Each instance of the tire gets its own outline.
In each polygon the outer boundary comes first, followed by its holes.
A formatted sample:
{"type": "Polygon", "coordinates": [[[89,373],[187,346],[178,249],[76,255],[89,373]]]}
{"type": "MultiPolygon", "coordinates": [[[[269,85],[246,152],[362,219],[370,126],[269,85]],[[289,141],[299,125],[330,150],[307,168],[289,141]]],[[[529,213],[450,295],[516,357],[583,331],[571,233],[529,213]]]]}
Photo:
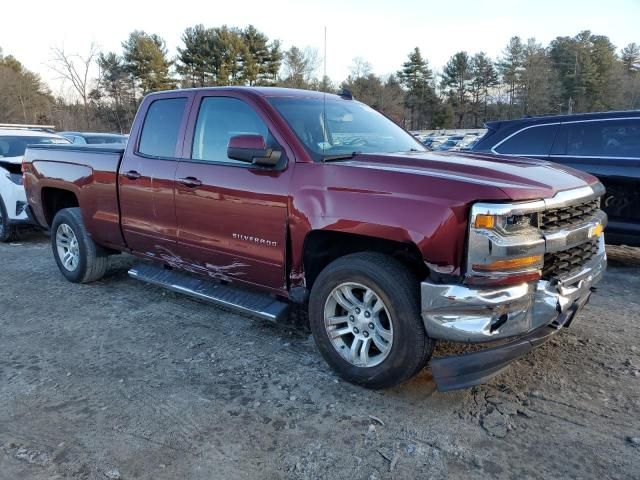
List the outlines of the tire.
{"type": "Polygon", "coordinates": [[[57,212],[51,225],[51,238],[53,254],[60,271],[66,279],[73,283],[87,283],[98,280],[103,277],[108,266],[108,256],[105,250],[94,243],[86,231],[79,208],[67,208],[57,212]],[[65,262],[68,257],[60,258],[65,250],[75,254],[70,256],[76,258],[75,262],[65,262]],[[60,246],[66,245],[66,249],[60,246]],[[74,237],[76,242],[73,242],[74,237]]]}
{"type": "Polygon", "coordinates": [[[432,354],[436,342],[427,336],[421,317],[420,306],[419,281],[406,267],[390,256],[371,252],[362,252],[348,255],[335,260],[322,271],[315,281],[310,295],[309,312],[310,325],[317,347],[328,364],[347,381],[374,389],[388,388],[399,384],[414,376],[425,366],[432,354]],[[359,355],[355,359],[351,354],[354,344],[359,355]],[[362,351],[369,344],[367,355],[362,355],[362,351]],[[332,340],[329,333],[340,336],[332,340]],[[344,295],[345,288],[352,295],[344,295]],[[336,325],[325,325],[334,321],[336,325]]]}
{"type": "Polygon", "coordinates": [[[9,225],[8,220],[8,214],[4,202],[0,196],[0,242],[6,243],[14,241],[17,237],[17,230],[15,226],[9,225]]]}

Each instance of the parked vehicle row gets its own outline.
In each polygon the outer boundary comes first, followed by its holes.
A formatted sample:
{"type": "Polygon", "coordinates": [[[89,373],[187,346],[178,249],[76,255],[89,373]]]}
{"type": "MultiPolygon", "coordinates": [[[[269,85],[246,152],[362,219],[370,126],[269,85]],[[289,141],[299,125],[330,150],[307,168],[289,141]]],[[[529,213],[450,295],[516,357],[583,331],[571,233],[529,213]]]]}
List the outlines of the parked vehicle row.
{"type": "Polygon", "coordinates": [[[99,133],[91,132],[69,132],[61,132],[58,134],[70,140],[74,144],[100,145],[109,144],[126,144],[128,136],[120,134],[99,133]]]}
{"type": "Polygon", "coordinates": [[[470,150],[480,137],[478,133],[469,133],[462,135],[458,134],[448,135],[441,135],[433,133],[435,134],[424,136],[418,136],[419,140],[431,151],[459,151],[470,150]]]}
{"type": "Polygon", "coordinates": [[[46,144],[67,144],[71,143],[94,144],[115,144],[122,145],[126,143],[126,136],[122,135],[73,132],[66,132],[54,133],[54,126],[30,125],[15,125],[1,124],[0,129],[0,242],[6,242],[13,241],[16,237],[19,227],[32,224],[26,213],[26,197],[23,185],[22,160],[27,145],[46,144]]]}
{"type": "Polygon", "coordinates": [[[592,175],[546,161],[465,152],[435,153],[384,116],[347,96],[289,89],[222,87],[161,92],[146,96],[136,116],[127,146],[32,145],[27,148],[23,163],[29,217],[51,232],[52,254],[63,276],[73,283],[100,279],[108,267],[108,255],[126,251],[141,260],[129,273],[132,277],[266,319],[279,320],[294,303],[307,308],[315,342],[326,362],[347,380],[373,388],[391,387],[413,376],[429,362],[439,390],[462,388],[483,382],[572,323],[607,266],[602,230],[608,220],[599,203],[605,187],[592,175]],[[437,340],[492,345],[464,355],[431,358],[437,340]]]}
{"type": "Polygon", "coordinates": [[[27,145],[32,144],[69,144],[68,140],[61,136],[48,132],[52,128],[21,126],[15,129],[8,125],[2,125],[0,129],[0,242],[12,241],[15,237],[17,232],[17,227],[30,223],[26,211],[27,202],[23,184],[22,161],[27,145]]]}

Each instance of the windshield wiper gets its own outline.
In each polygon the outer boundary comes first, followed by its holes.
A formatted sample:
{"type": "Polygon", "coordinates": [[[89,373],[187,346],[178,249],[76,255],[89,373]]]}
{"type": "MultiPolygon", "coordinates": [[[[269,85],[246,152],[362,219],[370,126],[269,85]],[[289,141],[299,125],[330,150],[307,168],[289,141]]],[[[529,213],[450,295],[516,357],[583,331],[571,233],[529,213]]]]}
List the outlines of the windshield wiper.
{"type": "Polygon", "coordinates": [[[342,160],[346,160],[354,158],[357,155],[361,153],[362,152],[355,151],[354,152],[341,154],[324,156],[322,159],[323,162],[326,162],[342,160]]]}

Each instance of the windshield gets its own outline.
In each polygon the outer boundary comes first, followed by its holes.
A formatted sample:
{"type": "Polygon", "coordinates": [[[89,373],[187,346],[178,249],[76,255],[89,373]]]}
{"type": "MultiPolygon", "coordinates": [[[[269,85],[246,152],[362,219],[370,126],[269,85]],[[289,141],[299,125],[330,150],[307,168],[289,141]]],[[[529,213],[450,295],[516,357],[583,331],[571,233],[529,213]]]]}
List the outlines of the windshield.
{"type": "Polygon", "coordinates": [[[24,136],[0,136],[0,158],[17,157],[24,155],[27,146],[35,144],[67,144],[71,142],[63,138],[52,137],[24,136]]]}
{"type": "Polygon", "coordinates": [[[319,161],[329,157],[359,153],[385,153],[415,151],[426,151],[425,147],[412,136],[386,117],[364,104],[350,100],[337,100],[328,97],[326,102],[321,99],[273,97],[268,100],[284,118],[314,159],[319,161]]]}

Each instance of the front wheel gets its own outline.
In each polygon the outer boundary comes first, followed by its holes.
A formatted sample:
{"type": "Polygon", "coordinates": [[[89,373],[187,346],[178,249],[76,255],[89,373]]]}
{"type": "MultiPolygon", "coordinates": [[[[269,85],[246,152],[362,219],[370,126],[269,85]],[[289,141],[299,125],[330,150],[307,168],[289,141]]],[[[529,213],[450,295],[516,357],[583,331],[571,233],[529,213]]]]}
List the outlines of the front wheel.
{"type": "Polygon", "coordinates": [[[426,364],[436,343],[426,335],[420,313],[419,282],[406,267],[393,258],[382,254],[365,252],[348,255],[335,260],[322,271],[314,283],[311,293],[309,307],[310,325],[318,348],[329,365],[348,381],[372,388],[386,388],[399,384],[417,374],[426,364]]]}
{"type": "Polygon", "coordinates": [[[51,228],[51,238],[53,254],[59,269],[66,279],[74,283],[88,283],[102,278],[108,266],[108,257],[102,248],[95,244],[86,231],[79,208],[69,208],[60,210],[55,216],[51,228]]]}

